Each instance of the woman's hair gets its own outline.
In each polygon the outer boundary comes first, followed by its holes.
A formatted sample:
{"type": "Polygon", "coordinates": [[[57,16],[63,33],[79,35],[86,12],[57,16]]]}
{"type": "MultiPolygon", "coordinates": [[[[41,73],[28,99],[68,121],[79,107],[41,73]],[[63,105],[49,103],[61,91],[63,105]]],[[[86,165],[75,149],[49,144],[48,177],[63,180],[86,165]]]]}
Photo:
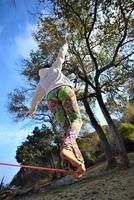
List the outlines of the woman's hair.
{"type": "Polygon", "coordinates": [[[40,77],[40,79],[41,79],[47,76],[48,74],[48,68],[52,67],[51,66],[51,64],[47,64],[49,63],[42,65],[43,66],[39,69],[38,73],[40,77]]]}
{"type": "Polygon", "coordinates": [[[51,66],[51,64],[49,63],[45,64],[41,67],[44,68],[50,68],[51,66]]]}

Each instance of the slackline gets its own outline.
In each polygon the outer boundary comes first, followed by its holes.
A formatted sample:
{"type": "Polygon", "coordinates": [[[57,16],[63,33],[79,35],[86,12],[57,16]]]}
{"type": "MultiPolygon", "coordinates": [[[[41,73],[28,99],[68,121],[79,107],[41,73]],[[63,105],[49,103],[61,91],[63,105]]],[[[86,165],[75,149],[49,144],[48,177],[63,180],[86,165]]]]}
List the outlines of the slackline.
{"type": "Polygon", "coordinates": [[[61,173],[72,174],[72,175],[77,173],[77,171],[69,170],[60,169],[54,168],[47,168],[38,166],[24,165],[14,164],[8,163],[0,162],[0,165],[9,166],[15,167],[26,168],[34,169],[44,171],[58,172],[61,173]]]}

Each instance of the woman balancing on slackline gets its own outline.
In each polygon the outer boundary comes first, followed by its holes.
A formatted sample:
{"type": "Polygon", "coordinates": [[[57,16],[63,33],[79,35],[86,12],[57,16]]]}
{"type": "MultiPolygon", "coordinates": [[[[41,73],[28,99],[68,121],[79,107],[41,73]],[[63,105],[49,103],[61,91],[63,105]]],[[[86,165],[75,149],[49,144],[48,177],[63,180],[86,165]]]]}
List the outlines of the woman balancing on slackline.
{"type": "Polygon", "coordinates": [[[62,148],[60,153],[61,157],[67,160],[75,167],[77,167],[77,177],[80,177],[85,171],[84,159],[80,151],[76,141],[77,136],[79,133],[82,125],[82,121],[80,113],[78,104],[76,99],[75,92],[73,88],[72,84],[68,78],[62,73],[62,64],[63,64],[68,47],[67,38],[65,38],[65,42],[62,48],[60,48],[57,59],[56,60],[53,64],[49,66],[48,64],[41,69],[39,71],[40,80],[35,92],[35,93],[32,99],[31,107],[27,113],[27,115],[32,115],[35,111],[37,106],[43,97],[45,96],[47,97],[48,105],[49,110],[54,114],[55,118],[60,124],[64,131],[62,148]]]}

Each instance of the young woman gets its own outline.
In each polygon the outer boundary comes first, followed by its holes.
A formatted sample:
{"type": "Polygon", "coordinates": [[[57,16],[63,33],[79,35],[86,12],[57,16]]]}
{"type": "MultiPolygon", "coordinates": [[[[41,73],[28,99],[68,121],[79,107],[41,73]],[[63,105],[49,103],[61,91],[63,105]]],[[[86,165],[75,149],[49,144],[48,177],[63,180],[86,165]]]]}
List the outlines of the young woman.
{"type": "Polygon", "coordinates": [[[62,158],[67,159],[73,166],[78,168],[77,171],[77,177],[80,177],[85,171],[84,159],[79,149],[77,144],[76,139],[80,131],[82,125],[82,121],[74,89],[72,84],[68,78],[62,73],[62,64],[63,64],[68,47],[67,39],[65,39],[65,42],[62,48],[60,48],[56,61],[49,67],[47,66],[39,70],[40,81],[37,87],[34,95],[32,99],[31,107],[28,112],[27,115],[32,115],[35,111],[37,106],[43,97],[46,96],[48,103],[48,107],[50,111],[54,114],[55,118],[60,124],[64,131],[63,138],[63,143],[60,154],[62,158]]]}

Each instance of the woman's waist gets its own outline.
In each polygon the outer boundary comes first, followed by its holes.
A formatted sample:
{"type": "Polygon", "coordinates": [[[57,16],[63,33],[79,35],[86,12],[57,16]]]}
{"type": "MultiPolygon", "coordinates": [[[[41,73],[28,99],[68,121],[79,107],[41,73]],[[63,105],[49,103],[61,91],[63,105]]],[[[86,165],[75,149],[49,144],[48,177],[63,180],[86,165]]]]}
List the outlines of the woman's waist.
{"type": "Polygon", "coordinates": [[[48,97],[48,96],[51,92],[55,92],[55,94],[58,93],[59,90],[67,87],[73,88],[72,84],[66,84],[68,85],[62,84],[58,84],[60,85],[55,85],[55,87],[49,89],[46,93],[46,97],[48,97]]]}

